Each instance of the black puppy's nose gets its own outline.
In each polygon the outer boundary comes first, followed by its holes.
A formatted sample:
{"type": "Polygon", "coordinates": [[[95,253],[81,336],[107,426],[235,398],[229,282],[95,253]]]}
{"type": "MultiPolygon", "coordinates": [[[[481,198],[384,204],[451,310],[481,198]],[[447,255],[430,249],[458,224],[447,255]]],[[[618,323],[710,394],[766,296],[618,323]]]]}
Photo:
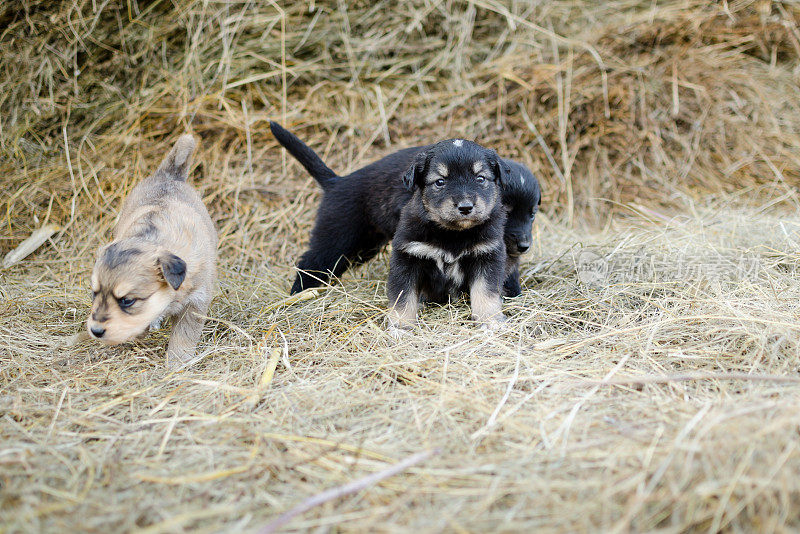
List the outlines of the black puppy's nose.
{"type": "Polygon", "coordinates": [[[471,201],[463,200],[458,203],[457,207],[461,214],[466,215],[470,213],[473,209],[474,205],[471,201]]]}
{"type": "Polygon", "coordinates": [[[105,331],[105,329],[101,327],[97,326],[94,326],[90,328],[91,332],[95,337],[100,338],[104,335],[105,331]]]}
{"type": "Polygon", "coordinates": [[[530,247],[530,244],[528,243],[518,243],[517,246],[519,252],[522,253],[526,252],[530,247]]]}

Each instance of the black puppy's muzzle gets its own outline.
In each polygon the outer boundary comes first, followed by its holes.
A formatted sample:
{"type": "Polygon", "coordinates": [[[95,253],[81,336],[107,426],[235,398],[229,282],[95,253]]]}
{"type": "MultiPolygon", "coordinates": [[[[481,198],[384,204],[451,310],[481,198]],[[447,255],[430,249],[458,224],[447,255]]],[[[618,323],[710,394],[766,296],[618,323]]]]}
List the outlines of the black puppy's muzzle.
{"type": "Polygon", "coordinates": [[[471,201],[465,200],[461,200],[457,205],[459,212],[463,215],[468,215],[473,211],[474,205],[471,201]]]}
{"type": "Polygon", "coordinates": [[[517,250],[521,253],[525,253],[530,247],[530,243],[528,242],[517,242],[517,250]]]}

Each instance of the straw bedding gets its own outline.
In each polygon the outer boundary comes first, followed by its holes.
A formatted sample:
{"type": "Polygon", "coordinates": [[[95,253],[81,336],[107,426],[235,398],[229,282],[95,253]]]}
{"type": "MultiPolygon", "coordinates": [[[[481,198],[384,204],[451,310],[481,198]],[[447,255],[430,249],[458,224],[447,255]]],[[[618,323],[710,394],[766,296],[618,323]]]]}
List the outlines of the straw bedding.
{"type": "Polygon", "coordinates": [[[793,2],[745,1],[473,2],[227,2],[75,1],[5,3],[0,10],[0,171],[2,178],[0,253],[5,254],[45,224],[59,228],[36,252],[0,273],[0,529],[4,531],[254,531],[308,498],[387,468],[418,452],[433,451],[430,457],[369,487],[314,507],[283,525],[288,530],[399,531],[686,531],[780,531],[800,529],[800,374],[800,217],[797,212],[800,159],[800,8],[793,2]],[[383,331],[387,253],[306,301],[285,300],[295,262],[305,246],[320,192],[268,134],[267,120],[278,119],[320,151],[333,169],[345,172],[401,147],[448,137],[473,138],[529,165],[541,179],[545,198],[523,269],[524,295],[504,304],[512,324],[500,334],[487,335],[470,324],[467,304],[426,308],[415,336],[397,343],[383,331]],[[220,231],[220,286],[200,346],[202,361],[176,374],[163,370],[167,329],[120,348],[74,341],[89,307],[88,278],[97,245],[107,240],[120,202],[184,129],[201,138],[192,177],[220,231]]]}

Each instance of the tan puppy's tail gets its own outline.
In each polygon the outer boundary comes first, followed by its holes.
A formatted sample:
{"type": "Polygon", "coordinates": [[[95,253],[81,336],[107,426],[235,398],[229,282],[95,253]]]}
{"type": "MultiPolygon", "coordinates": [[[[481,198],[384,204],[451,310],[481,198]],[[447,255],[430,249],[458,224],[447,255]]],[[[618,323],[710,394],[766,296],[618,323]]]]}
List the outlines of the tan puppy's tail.
{"type": "Polygon", "coordinates": [[[191,157],[197,142],[191,134],[185,134],[179,137],[172,149],[163,161],[156,172],[156,176],[169,180],[186,181],[191,163],[191,157]]]}

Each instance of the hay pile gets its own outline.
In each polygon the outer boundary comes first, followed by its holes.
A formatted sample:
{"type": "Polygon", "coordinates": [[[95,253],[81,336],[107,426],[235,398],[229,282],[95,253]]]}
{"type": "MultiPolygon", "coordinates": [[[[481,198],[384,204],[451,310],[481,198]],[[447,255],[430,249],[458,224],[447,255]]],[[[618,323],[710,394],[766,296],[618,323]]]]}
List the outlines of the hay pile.
{"type": "Polygon", "coordinates": [[[2,180],[0,254],[5,254],[43,224],[58,224],[60,230],[28,259],[0,273],[0,517],[3,530],[253,530],[312,495],[383,469],[418,451],[439,449],[432,458],[357,494],[315,508],[289,523],[290,529],[399,530],[775,530],[800,528],[800,451],[797,447],[800,355],[800,218],[797,213],[800,178],[800,7],[790,2],[702,2],[695,0],[584,2],[299,2],[279,8],[267,2],[76,1],[4,3],[0,10],[0,169],[2,180]],[[387,263],[385,254],[312,300],[286,305],[284,299],[320,195],[314,183],[278,149],[266,126],[276,118],[322,152],[331,167],[343,173],[398,148],[451,136],[474,138],[526,163],[540,176],[545,194],[534,247],[523,270],[524,296],[505,305],[513,326],[498,337],[476,332],[463,305],[426,309],[416,338],[396,343],[382,330],[387,263]],[[82,327],[89,303],[87,278],[96,246],[106,240],[121,198],[157,164],[167,146],[186,129],[202,138],[193,177],[221,234],[221,287],[200,347],[206,358],[192,369],[168,376],[162,368],[168,329],[119,349],[65,342],[82,327]]]}

